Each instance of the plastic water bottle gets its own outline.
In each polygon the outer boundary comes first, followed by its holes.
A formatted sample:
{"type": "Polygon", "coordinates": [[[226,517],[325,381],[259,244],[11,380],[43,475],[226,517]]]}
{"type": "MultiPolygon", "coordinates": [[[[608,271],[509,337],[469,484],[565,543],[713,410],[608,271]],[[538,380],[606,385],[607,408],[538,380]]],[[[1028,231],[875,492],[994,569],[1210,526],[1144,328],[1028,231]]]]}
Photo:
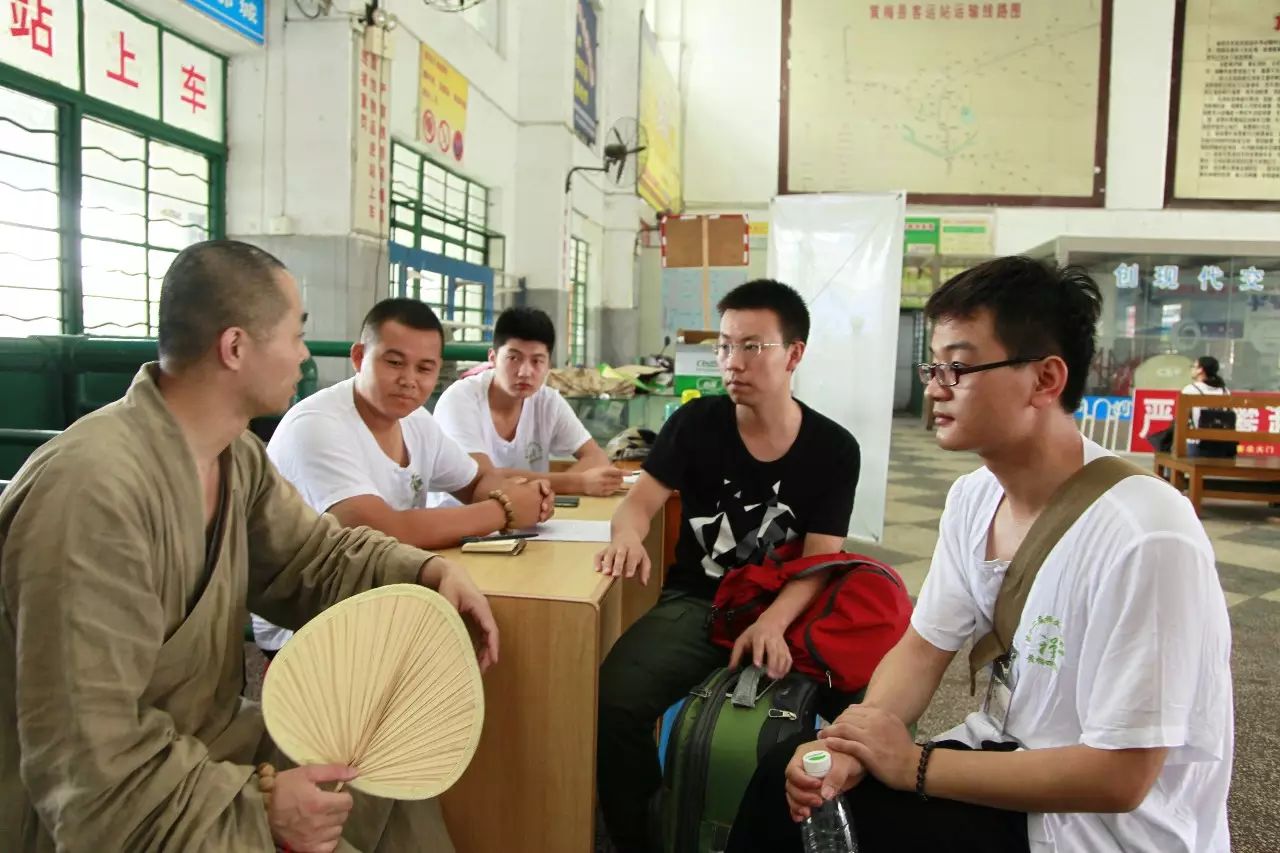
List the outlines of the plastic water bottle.
{"type": "MultiPolygon", "coordinates": [[[[854,831],[841,798],[837,796],[812,811],[810,816],[800,825],[805,853],[857,853],[858,848],[854,831]]],[[[806,753],[802,759],[804,770],[811,778],[824,778],[831,769],[832,761],[829,752],[819,750],[806,753]]]]}

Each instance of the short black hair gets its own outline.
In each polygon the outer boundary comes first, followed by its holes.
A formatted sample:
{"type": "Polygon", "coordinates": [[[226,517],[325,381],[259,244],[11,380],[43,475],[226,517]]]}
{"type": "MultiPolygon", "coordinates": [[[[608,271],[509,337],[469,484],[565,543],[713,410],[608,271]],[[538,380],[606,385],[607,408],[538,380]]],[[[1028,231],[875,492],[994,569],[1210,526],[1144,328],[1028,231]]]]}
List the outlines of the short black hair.
{"type": "Polygon", "coordinates": [[[528,306],[517,306],[505,309],[498,317],[495,323],[492,346],[495,350],[501,347],[512,338],[546,344],[549,353],[554,350],[556,335],[554,325],[549,315],[540,309],[528,306]]]}
{"type": "Polygon", "coordinates": [[[777,316],[786,344],[796,341],[807,342],[810,325],[809,313],[803,299],[798,292],[786,284],[770,279],[756,279],[737,286],[718,302],[717,309],[721,315],[730,310],[770,310],[777,316]]]}
{"type": "Polygon", "coordinates": [[[394,321],[411,328],[423,331],[434,331],[440,334],[443,342],[444,335],[441,321],[430,306],[420,300],[399,297],[385,299],[375,304],[365,316],[362,322],[359,340],[367,345],[377,342],[383,323],[394,321]]]}
{"type": "Polygon", "coordinates": [[[213,240],[198,243],[183,249],[173,260],[163,279],[160,295],[157,335],[160,360],[169,368],[181,368],[196,362],[208,352],[226,329],[240,326],[256,336],[265,335],[281,321],[289,303],[275,276],[286,268],[281,261],[266,251],[246,243],[230,240],[213,240]]]}
{"type": "Polygon", "coordinates": [[[1057,355],[1065,361],[1069,373],[1059,403],[1066,412],[1074,412],[1081,403],[1096,345],[1096,327],[1101,311],[1101,294],[1097,284],[1081,267],[1064,267],[1023,256],[1011,256],[991,260],[955,275],[930,296],[924,311],[931,322],[947,318],[968,319],[983,309],[990,310],[996,338],[1003,344],[1012,359],[1057,355]]]}

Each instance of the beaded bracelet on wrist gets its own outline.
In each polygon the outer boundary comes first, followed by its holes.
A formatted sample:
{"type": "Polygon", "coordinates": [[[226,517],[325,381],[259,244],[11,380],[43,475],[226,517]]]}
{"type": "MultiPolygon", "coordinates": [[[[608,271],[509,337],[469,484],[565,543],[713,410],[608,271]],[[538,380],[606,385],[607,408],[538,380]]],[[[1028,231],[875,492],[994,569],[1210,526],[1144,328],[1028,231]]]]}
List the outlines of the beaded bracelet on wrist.
{"type": "Polygon", "coordinates": [[[936,746],[935,742],[931,741],[923,744],[917,771],[917,777],[915,791],[922,801],[927,801],[928,797],[925,791],[925,782],[928,763],[932,752],[936,746]]]}
{"type": "Polygon", "coordinates": [[[499,532],[507,533],[511,532],[515,526],[515,511],[511,499],[503,491],[494,489],[488,493],[488,498],[498,501],[503,510],[505,518],[505,527],[499,532]]]}

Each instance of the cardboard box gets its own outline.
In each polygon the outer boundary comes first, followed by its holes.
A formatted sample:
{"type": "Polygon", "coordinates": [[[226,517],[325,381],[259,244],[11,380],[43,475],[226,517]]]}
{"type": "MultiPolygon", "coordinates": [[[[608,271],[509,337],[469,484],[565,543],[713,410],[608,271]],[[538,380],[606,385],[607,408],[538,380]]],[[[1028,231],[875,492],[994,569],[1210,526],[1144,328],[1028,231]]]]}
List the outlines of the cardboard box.
{"type": "Polygon", "coordinates": [[[687,389],[696,389],[703,395],[725,394],[722,375],[710,343],[718,337],[719,332],[703,330],[680,330],[676,337],[674,389],[677,398],[687,389]]]}

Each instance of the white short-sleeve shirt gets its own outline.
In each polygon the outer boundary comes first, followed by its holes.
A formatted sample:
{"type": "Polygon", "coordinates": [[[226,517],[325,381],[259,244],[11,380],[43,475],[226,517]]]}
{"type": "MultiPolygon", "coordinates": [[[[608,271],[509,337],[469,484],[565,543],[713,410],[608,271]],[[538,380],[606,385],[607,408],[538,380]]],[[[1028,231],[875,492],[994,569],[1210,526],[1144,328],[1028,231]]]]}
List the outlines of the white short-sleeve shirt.
{"type": "MultiPolygon", "coordinates": [[[[478,473],[478,464],[443,432],[430,413],[420,408],[400,421],[409,461],[404,467],[387,457],[357,412],[354,401],[354,379],[349,379],[307,397],[288,411],[268,442],[268,456],[314,510],[324,512],[343,500],[364,495],[377,495],[396,511],[427,507],[429,492],[451,493],[469,485],[478,473]]],[[[252,619],[256,641],[262,648],[279,649],[292,633],[254,615],[252,619]]]]}
{"type": "Polygon", "coordinates": [[[469,453],[485,453],[496,467],[526,470],[542,473],[548,472],[551,456],[570,456],[591,440],[591,436],[560,392],[545,385],[524,401],[514,438],[509,442],[497,434],[487,399],[494,377],[494,370],[458,380],[444,391],[437,403],[434,414],[444,431],[469,453]]]}
{"type": "MultiPolygon", "coordinates": [[[[1144,802],[1130,814],[1029,814],[1029,837],[1033,853],[1092,851],[1168,853],[1224,853],[1230,849],[1226,811],[1233,752],[1233,707],[1230,627],[1211,544],[1187,499],[1156,478],[1134,476],[1113,487],[1082,515],[1045,560],[1030,591],[1014,641],[1011,700],[1004,732],[981,710],[937,740],[957,739],[977,748],[984,741],[1014,741],[1027,750],[1083,744],[1102,749],[1169,747],[1167,762],[1144,802]]],[[[911,622],[918,633],[937,648],[956,651],[990,631],[995,601],[1007,563],[985,560],[989,527],[1004,491],[992,473],[985,467],[956,481],[949,494],[933,561],[911,622]]],[[[1085,463],[1108,453],[1096,443],[1084,440],[1085,463]]]]}

